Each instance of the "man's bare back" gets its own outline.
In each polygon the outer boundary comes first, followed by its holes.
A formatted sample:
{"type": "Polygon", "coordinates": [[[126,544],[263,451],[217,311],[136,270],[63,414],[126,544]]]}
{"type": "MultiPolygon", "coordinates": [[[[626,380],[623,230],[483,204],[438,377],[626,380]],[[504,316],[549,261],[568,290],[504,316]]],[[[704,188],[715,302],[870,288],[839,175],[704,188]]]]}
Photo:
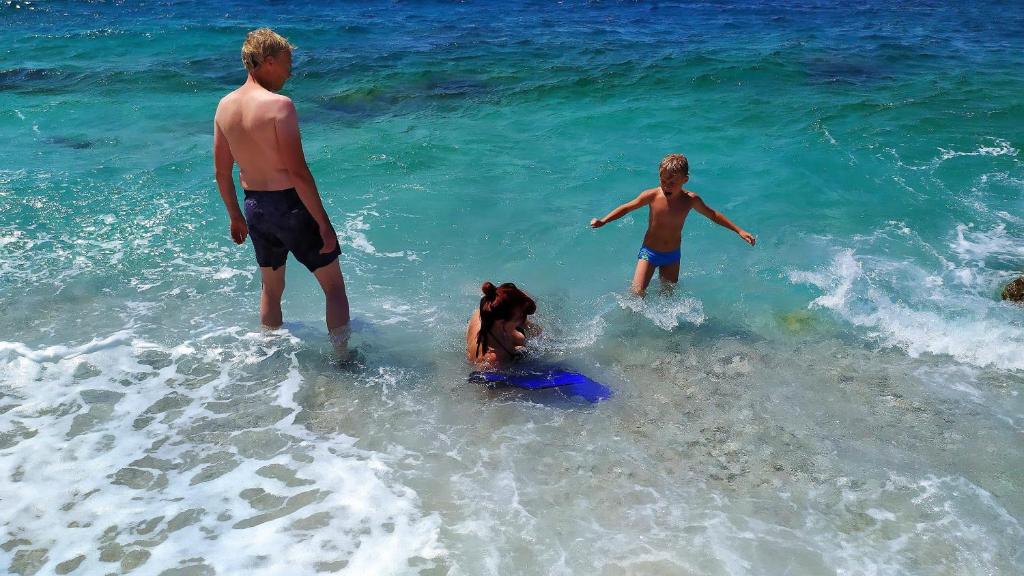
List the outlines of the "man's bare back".
{"type": "Polygon", "coordinates": [[[287,189],[293,187],[288,169],[281,157],[277,139],[277,124],[283,120],[291,103],[288,98],[271,92],[255,83],[247,83],[223,98],[219,103],[215,117],[216,128],[227,141],[228,146],[239,167],[239,179],[244,189],[266,191],[287,189]]]}

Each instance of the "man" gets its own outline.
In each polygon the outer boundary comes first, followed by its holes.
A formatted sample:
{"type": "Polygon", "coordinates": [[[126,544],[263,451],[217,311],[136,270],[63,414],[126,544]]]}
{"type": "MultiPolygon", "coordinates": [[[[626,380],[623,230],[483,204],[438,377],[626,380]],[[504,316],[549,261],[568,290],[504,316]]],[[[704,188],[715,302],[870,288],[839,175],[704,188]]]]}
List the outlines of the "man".
{"type": "Polygon", "coordinates": [[[282,323],[281,299],[285,284],[285,265],[289,251],[315,275],[326,296],[326,320],[329,333],[336,345],[343,345],[350,317],[347,296],[338,258],[340,251],[335,232],[324,209],[314,180],[304,158],[295,108],[290,99],[276,93],[291,75],[292,46],[281,36],[266,27],[249,32],[242,48],[242,60],[248,72],[246,83],[220,100],[215,116],[214,151],[216,179],[221,196],[229,213],[231,238],[239,245],[251,236],[262,278],[260,321],[267,328],[279,328],[282,323]],[[245,214],[239,208],[232,172],[235,161],[239,166],[239,178],[245,193],[245,214]]]}

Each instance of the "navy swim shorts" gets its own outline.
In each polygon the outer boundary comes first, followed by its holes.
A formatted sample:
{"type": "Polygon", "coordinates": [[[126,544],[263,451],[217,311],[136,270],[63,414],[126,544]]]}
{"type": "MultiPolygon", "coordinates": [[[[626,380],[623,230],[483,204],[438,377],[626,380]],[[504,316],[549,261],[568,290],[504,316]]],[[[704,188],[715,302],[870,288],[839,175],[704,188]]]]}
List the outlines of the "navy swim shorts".
{"type": "Polygon", "coordinates": [[[340,245],[327,254],[319,254],[323,245],[318,225],[301,201],[295,188],[279,191],[245,191],[244,211],[250,237],[254,247],[259,266],[276,269],[285,265],[289,250],[296,259],[312,272],[334,261],[341,254],[340,245]]]}

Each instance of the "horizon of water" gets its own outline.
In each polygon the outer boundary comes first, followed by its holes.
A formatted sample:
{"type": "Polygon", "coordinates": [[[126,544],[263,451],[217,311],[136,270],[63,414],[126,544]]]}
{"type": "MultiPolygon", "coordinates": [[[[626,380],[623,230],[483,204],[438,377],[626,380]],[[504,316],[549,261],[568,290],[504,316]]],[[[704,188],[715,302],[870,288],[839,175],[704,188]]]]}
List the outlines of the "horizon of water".
{"type": "Polygon", "coordinates": [[[304,6],[169,1],[137,4],[32,1],[0,4],[6,41],[0,72],[0,132],[6,147],[0,176],[0,436],[0,565],[17,574],[303,574],[1017,574],[1023,572],[1024,310],[998,298],[1001,287],[1024,271],[1024,67],[1024,9],[1017,5],[762,3],[333,3],[304,6]],[[259,279],[250,245],[234,247],[212,177],[211,118],[218,99],[245,80],[238,52],[247,29],[269,24],[296,45],[293,75],[283,91],[296,102],[308,161],[341,241],[357,362],[340,364],[330,353],[317,283],[294,259],[288,264],[284,330],[263,333],[258,326],[259,279]],[[552,393],[527,395],[467,383],[463,333],[483,281],[513,281],[536,297],[545,334],[533,346],[541,358],[584,372],[615,390],[612,399],[593,406],[552,393]],[[674,292],[639,300],[626,295],[646,219],[640,211],[595,232],[587,223],[657,182],[657,162],[670,151],[688,154],[693,191],[759,238],[756,248],[694,214],[684,232],[681,282],[674,292]]]}

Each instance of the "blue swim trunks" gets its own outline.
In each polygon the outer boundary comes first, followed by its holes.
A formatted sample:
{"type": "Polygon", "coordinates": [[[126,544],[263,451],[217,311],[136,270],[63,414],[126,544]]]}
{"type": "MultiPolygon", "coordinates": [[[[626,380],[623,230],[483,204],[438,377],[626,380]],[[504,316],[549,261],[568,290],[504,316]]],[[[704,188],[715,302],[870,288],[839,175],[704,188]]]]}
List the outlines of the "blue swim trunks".
{"type": "Polygon", "coordinates": [[[681,257],[681,253],[680,248],[670,252],[661,252],[653,250],[643,244],[636,258],[646,260],[655,266],[662,266],[676,263],[680,261],[681,257]]]}
{"type": "Polygon", "coordinates": [[[292,252],[296,259],[312,272],[334,261],[341,254],[340,245],[327,254],[320,254],[323,243],[319,233],[319,226],[305,207],[295,189],[278,191],[245,191],[244,211],[250,238],[253,244],[259,266],[276,269],[285,265],[288,252],[292,252]]]}

